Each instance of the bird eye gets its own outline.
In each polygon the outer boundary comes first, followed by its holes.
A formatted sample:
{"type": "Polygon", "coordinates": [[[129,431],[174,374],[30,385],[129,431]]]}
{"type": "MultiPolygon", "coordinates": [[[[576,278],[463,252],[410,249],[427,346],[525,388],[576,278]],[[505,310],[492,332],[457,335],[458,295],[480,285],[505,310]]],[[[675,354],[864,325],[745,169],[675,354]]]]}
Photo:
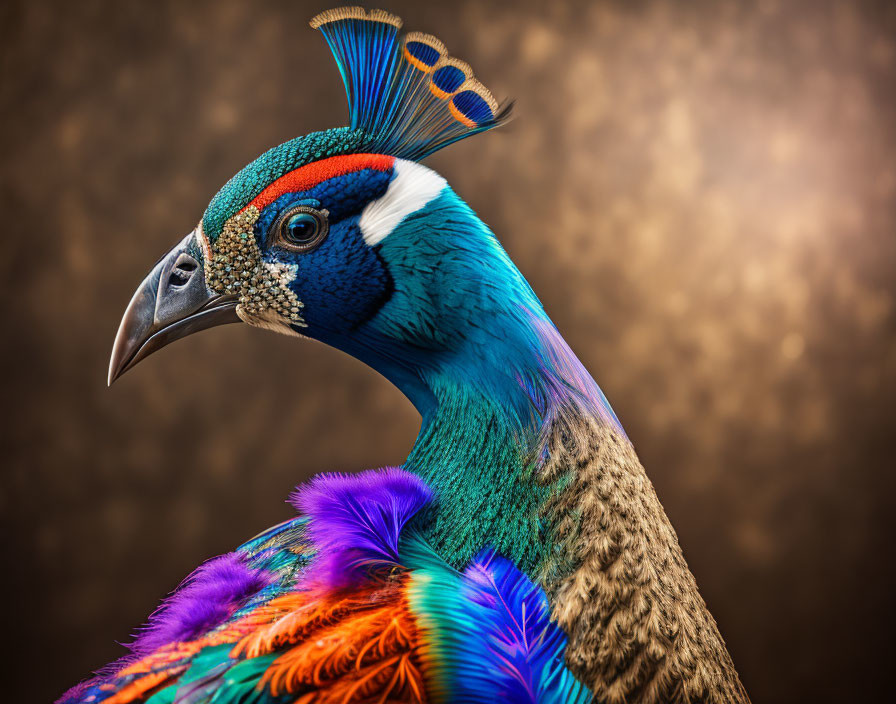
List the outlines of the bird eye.
{"type": "Polygon", "coordinates": [[[275,224],[275,231],[278,245],[295,252],[305,252],[315,248],[325,239],[328,231],[327,213],[307,206],[298,206],[287,211],[280,216],[275,224]]]}

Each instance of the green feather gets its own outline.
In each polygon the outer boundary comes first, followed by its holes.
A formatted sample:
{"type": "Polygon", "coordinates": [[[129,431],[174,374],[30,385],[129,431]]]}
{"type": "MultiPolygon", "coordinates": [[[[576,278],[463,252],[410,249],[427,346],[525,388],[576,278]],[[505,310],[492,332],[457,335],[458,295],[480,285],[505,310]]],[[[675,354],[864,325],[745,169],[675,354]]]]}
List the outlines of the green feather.
{"type": "Polygon", "coordinates": [[[210,701],[210,704],[278,704],[296,700],[296,694],[274,697],[267,688],[258,689],[258,685],[264,673],[279,654],[272,654],[239,662],[227,672],[223,679],[222,685],[210,701]]]}
{"type": "Polygon", "coordinates": [[[161,690],[148,699],[146,704],[175,704],[190,684],[214,674],[216,668],[223,671],[214,677],[202,688],[206,690],[199,697],[196,692],[191,693],[190,704],[284,704],[295,699],[295,694],[274,697],[267,687],[257,687],[265,672],[279,654],[274,653],[256,658],[240,661],[232,661],[229,655],[233,647],[232,643],[205,648],[195,656],[189,669],[176,683],[161,690]]]}
{"type": "Polygon", "coordinates": [[[177,685],[175,684],[167,687],[159,691],[146,700],[146,704],[173,704],[177,693],[177,685]]]}
{"type": "Polygon", "coordinates": [[[212,646],[203,649],[194,656],[188,669],[175,683],[159,691],[148,700],[146,704],[170,704],[176,701],[178,694],[184,686],[208,676],[217,668],[223,670],[230,660],[229,653],[233,646],[229,643],[224,645],[212,646]]]}

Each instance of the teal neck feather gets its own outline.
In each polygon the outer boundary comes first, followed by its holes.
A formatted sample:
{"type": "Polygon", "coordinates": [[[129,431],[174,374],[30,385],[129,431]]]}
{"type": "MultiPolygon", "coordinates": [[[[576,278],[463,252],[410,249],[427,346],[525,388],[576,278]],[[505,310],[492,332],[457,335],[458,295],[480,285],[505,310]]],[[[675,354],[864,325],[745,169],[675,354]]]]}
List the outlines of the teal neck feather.
{"type": "Polygon", "coordinates": [[[538,515],[550,493],[558,488],[538,482],[537,469],[546,428],[559,414],[583,413],[618,428],[618,421],[597,385],[583,368],[547,316],[535,294],[489,230],[463,201],[448,188],[422,212],[409,217],[384,241],[381,252],[395,278],[395,295],[363,332],[367,354],[351,351],[388,376],[411,399],[422,415],[422,428],[404,468],[419,474],[435,492],[437,502],[415,519],[418,529],[449,563],[460,568],[487,544],[531,574],[544,565],[554,546],[538,515]],[[394,347],[382,340],[398,340],[394,347]],[[409,350],[422,350],[416,358],[409,350]]]}
{"type": "MultiPolygon", "coordinates": [[[[545,400],[532,398],[530,390],[515,382],[507,384],[500,395],[461,378],[440,375],[428,382],[435,402],[424,412],[421,430],[404,467],[420,475],[434,491],[438,501],[419,515],[415,526],[447,562],[460,569],[484,546],[492,546],[530,575],[540,575],[557,546],[541,514],[550,495],[562,488],[540,480],[538,471],[546,432],[552,421],[559,414],[585,414],[617,427],[614,415],[603,413],[603,396],[583,398],[569,380],[555,376],[557,369],[545,369],[536,381],[545,384],[561,381],[564,385],[545,400]]],[[[507,378],[505,369],[491,369],[493,379],[507,378]]],[[[569,352],[560,335],[556,335],[562,351],[569,352]]],[[[538,365],[537,354],[531,362],[538,365]]]]}
{"type": "Polygon", "coordinates": [[[419,516],[416,527],[444,559],[457,568],[464,566],[486,545],[491,545],[530,574],[540,565],[550,547],[549,538],[539,527],[538,514],[550,488],[534,482],[532,450],[536,438],[531,429],[523,426],[517,416],[506,407],[467,385],[446,381],[434,390],[438,405],[424,417],[419,436],[404,466],[422,477],[434,490],[437,502],[419,516]]]}

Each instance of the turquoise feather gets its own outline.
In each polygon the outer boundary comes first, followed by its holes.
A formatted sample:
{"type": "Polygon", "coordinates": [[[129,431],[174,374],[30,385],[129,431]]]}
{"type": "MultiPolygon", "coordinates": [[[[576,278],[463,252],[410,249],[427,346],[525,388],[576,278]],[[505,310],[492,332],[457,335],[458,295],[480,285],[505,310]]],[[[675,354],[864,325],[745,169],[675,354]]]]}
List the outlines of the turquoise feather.
{"type": "Polygon", "coordinates": [[[413,607],[426,633],[434,676],[433,688],[449,701],[473,704],[493,704],[499,702],[526,704],[583,704],[590,700],[590,692],[569,671],[563,659],[567,638],[551,619],[546,594],[509,561],[486,549],[461,573],[450,567],[418,536],[410,535],[406,541],[404,556],[413,566],[411,596],[413,607]]]}

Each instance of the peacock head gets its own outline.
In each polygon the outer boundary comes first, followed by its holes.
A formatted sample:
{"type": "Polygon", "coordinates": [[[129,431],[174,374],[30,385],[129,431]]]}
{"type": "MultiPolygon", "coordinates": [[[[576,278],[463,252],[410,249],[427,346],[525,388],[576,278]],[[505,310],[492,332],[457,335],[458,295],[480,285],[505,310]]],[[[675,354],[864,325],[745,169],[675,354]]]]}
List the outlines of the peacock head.
{"type": "Polygon", "coordinates": [[[444,45],[435,37],[415,32],[399,37],[400,19],[385,12],[342,7],[319,14],[310,24],[324,33],[344,77],[352,125],[296,138],[272,149],[238,172],[211,201],[198,226],[157,263],[130,301],[116,338],[109,373],[109,384],[148,355],[175,340],[202,329],[238,321],[284,333],[315,338],[354,354],[390,376],[416,373],[440,355],[449,356],[469,338],[469,301],[480,301],[483,287],[500,291],[502,284],[524,296],[532,294],[493,236],[438,174],[417,162],[452,142],[502,124],[510,115],[473,76],[468,65],[447,55],[444,45]]]}

